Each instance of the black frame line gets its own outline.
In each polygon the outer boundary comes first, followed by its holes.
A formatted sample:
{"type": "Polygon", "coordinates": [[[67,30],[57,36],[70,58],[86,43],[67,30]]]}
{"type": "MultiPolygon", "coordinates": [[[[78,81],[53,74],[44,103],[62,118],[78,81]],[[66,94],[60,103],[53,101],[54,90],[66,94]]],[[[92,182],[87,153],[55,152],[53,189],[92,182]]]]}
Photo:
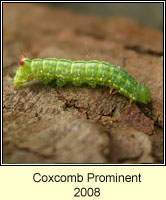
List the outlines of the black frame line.
{"type": "Polygon", "coordinates": [[[154,163],[140,164],[121,164],[101,163],[103,164],[95,163],[91,163],[87,164],[81,163],[65,163],[45,164],[4,164],[3,161],[3,113],[3,67],[1,67],[1,157],[0,166],[48,166],[104,166],[102,167],[107,166],[105,167],[112,166],[160,166],[164,166],[166,165],[165,160],[165,155],[166,151],[165,146],[165,91],[165,42],[165,1],[1,1],[1,49],[1,66],[3,66],[3,4],[6,3],[54,3],[162,3],[163,5],[163,103],[164,101],[163,108],[163,120],[164,124],[163,129],[164,130],[163,135],[163,163],[158,164],[154,163]]]}

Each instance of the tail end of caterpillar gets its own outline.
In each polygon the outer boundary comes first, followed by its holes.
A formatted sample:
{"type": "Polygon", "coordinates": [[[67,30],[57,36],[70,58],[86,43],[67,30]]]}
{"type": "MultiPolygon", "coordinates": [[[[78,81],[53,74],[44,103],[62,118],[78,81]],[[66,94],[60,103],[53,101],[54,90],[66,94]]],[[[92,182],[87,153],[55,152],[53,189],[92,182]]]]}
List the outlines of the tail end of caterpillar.
{"type": "Polygon", "coordinates": [[[138,101],[143,102],[141,103],[147,104],[151,102],[152,100],[150,89],[144,84],[138,83],[138,89],[139,87],[138,92],[139,92],[138,97],[138,101]]]}

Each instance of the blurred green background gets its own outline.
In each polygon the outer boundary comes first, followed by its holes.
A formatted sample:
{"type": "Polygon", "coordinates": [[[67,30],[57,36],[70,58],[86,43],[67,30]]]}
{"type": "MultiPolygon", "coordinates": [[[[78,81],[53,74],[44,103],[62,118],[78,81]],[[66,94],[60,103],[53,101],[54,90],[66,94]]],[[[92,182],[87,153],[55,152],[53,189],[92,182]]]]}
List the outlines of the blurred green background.
{"type": "Polygon", "coordinates": [[[142,25],[147,26],[163,31],[163,3],[158,2],[160,3],[54,3],[48,4],[48,5],[71,10],[81,13],[85,13],[86,14],[102,16],[106,17],[115,16],[123,16],[131,18],[135,20],[142,25]]]}

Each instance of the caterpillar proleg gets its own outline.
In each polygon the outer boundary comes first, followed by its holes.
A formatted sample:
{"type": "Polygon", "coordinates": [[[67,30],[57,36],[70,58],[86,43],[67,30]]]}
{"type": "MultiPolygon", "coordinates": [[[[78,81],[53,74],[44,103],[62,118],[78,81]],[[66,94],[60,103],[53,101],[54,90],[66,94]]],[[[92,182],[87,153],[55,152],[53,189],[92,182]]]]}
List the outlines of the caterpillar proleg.
{"type": "Polygon", "coordinates": [[[151,93],[148,87],[144,84],[138,82],[126,71],[119,67],[120,66],[113,65],[107,62],[94,60],[89,61],[77,60],[79,61],[74,61],[66,59],[49,58],[41,59],[30,59],[23,55],[22,54],[22,58],[20,62],[20,66],[18,69],[14,78],[14,86],[19,87],[24,83],[30,81],[34,79],[40,79],[44,84],[48,84],[50,82],[55,79],[58,86],[61,87],[65,85],[66,83],[70,82],[77,86],[79,86],[85,83],[93,87],[97,85],[101,85],[116,89],[119,93],[131,99],[131,100],[141,102],[145,104],[149,103],[151,100],[151,93]]]}

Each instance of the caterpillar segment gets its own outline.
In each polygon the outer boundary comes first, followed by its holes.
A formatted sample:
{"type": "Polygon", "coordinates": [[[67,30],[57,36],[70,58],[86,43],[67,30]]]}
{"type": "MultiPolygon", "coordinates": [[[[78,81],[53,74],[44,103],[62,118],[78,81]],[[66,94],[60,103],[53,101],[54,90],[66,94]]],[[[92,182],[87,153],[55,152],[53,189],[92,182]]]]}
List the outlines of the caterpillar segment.
{"type": "Polygon", "coordinates": [[[58,86],[61,87],[70,82],[76,86],[80,86],[85,83],[89,85],[94,88],[98,85],[106,86],[111,88],[110,93],[114,94],[117,92],[127,97],[131,100],[141,102],[145,104],[149,103],[151,100],[151,94],[149,88],[144,84],[138,82],[126,71],[119,67],[120,66],[113,65],[107,62],[94,60],[90,61],[84,61],[82,60],[74,61],[66,59],[49,58],[41,59],[32,59],[32,60],[28,58],[23,54],[20,62],[20,66],[18,69],[14,78],[14,85],[19,88],[21,85],[34,79],[40,79],[44,84],[48,84],[50,82],[55,79],[58,86]]]}

